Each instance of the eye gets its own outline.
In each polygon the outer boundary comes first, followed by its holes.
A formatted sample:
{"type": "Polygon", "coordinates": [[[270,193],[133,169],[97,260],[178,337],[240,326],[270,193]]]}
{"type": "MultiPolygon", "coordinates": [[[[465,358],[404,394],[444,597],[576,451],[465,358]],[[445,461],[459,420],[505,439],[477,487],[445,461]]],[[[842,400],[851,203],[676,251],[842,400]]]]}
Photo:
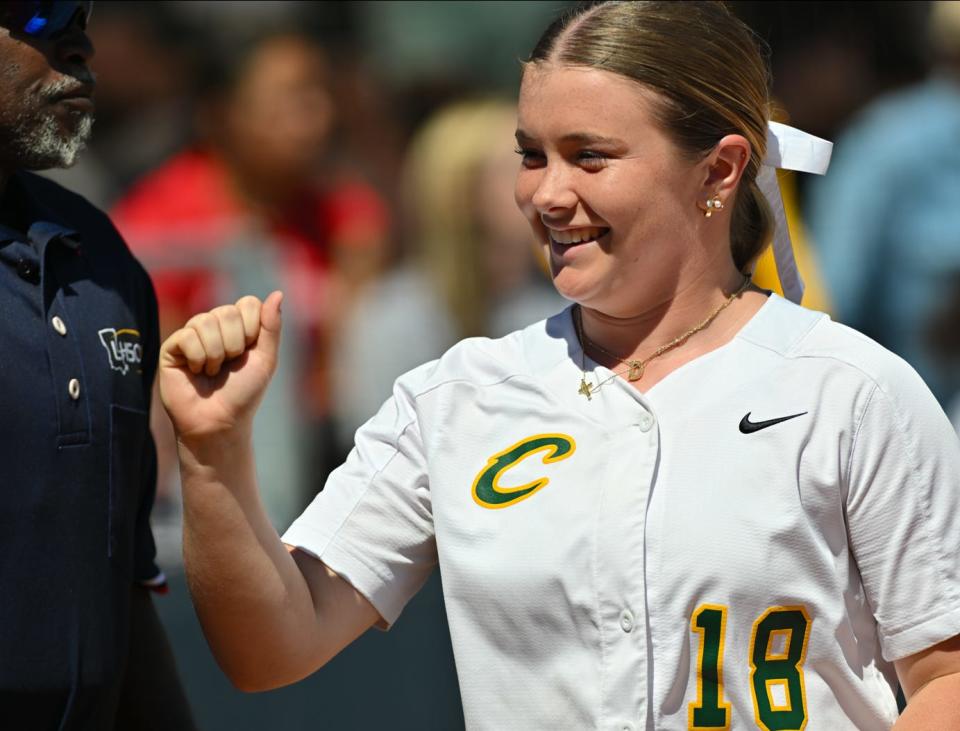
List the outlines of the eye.
{"type": "Polygon", "coordinates": [[[517,147],[514,151],[521,156],[521,163],[524,168],[535,168],[540,167],[545,163],[545,158],[542,152],[533,149],[517,147]]]}
{"type": "Polygon", "coordinates": [[[591,150],[582,150],[577,153],[576,158],[578,164],[586,170],[591,171],[601,170],[606,167],[609,159],[608,155],[602,152],[591,150]]]}

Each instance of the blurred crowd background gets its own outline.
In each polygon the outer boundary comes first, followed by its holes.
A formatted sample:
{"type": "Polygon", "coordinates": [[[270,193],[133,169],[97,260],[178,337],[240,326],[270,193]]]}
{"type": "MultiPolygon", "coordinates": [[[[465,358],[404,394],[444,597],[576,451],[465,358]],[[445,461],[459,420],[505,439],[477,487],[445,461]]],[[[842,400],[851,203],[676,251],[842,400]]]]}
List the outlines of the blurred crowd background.
{"type": "MultiPolygon", "coordinates": [[[[164,334],[178,328],[190,315],[244,295],[286,291],[281,365],[257,419],[255,445],[265,504],[278,529],[285,528],[349,451],[354,430],[388,397],[395,377],[469,335],[499,336],[562,308],[513,200],[515,100],[521,60],[565,2],[144,2],[99,0],[89,30],[96,49],[98,118],[92,143],[76,167],[50,175],[106,209],[156,283],[164,334]]],[[[895,350],[918,369],[958,424],[960,415],[960,2],[730,2],[732,9],[769,43],[778,118],[836,143],[831,171],[824,179],[781,177],[810,304],[895,350]]],[[[173,591],[158,600],[201,729],[456,728],[463,724],[437,575],[388,634],[372,631],[315,675],[292,688],[249,696],[232,689],[216,667],[193,616],[179,563],[179,490],[170,428],[157,408],[153,424],[162,460],[154,526],[173,591]]],[[[757,280],[775,289],[771,264],[759,262],[757,280]]]]}

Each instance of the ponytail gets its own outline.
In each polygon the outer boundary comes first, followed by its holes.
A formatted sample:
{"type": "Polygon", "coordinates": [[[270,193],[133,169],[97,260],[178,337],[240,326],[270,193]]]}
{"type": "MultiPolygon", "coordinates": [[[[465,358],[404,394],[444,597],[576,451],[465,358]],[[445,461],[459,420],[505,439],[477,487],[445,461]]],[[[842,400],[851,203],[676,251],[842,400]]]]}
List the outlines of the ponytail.
{"type": "Polygon", "coordinates": [[[755,180],[751,180],[745,188],[741,187],[736,199],[731,224],[731,251],[737,270],[745,272],[750,270],[771,240],[774,232],[774,221],[772,212],[766,199],[755,180]]]}

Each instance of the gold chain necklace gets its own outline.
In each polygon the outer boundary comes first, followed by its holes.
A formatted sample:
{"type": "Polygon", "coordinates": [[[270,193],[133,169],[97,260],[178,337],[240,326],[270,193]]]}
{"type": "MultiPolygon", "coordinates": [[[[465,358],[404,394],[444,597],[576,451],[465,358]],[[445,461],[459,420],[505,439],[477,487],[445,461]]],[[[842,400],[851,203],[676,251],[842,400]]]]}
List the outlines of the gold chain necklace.
{"type": "Polygon", "coordinates": [[[646,365],[651,361],[672,349],[684,344],[690,337],[708,327],[716,318],[725,309],[746,290],[752,280],[749,276],[745,276],[742,285],[700,323],[657,349],[650,355],[643,359],[624,359],[604,349],[589,339],[583,331],[582,318],[582,310],[578,304],[575,320],[575,329],[581,349],[581,366],[582,376],[578,393],[585,396],[588,400],[592,400],[592,395],[603,385],[624,372],[615,373],[594,385],[589,384],[586,379],[585,361],[587,345],[627,366],[627,378],[631,383],[643,378],[646,365]]]}

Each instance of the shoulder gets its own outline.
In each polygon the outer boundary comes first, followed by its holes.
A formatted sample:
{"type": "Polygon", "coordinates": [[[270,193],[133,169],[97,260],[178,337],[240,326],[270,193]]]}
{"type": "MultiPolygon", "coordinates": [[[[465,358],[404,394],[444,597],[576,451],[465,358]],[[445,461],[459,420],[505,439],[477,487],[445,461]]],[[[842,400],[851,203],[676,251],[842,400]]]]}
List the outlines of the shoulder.
{"type": "Polygon", "coordinates": [[[924,83],[880,97],[857,115],[837,142],[836,157],[841,165],[848,161],[855,166],[871,165],[873,170],[877,163],[894,163],[909,162],[918,151],[935,150],[939,142],[951,139],[957,121],[960,117],[960,93],[954,84],[942,79],[932,79],[924,83]]]}
{"type": "Polygon", "coordinates": [[[201,150],[189,149],[179,153],[137,181],[111,210],[111,216],[122,233],[134,242],[134,246],[164,245],[178,238],[184,229],[190,232],[192,241],[209,229],[215,234],[238,214],[237,204],[230,191],[224,169],[216,158],[201,150]]]}
{"type": "Polygon", "coordinates": [[[398,379],[398,386],[414,399],[456,384],[477,388],[495,387],[512,381],[523,381],[538,373],[544,372],[568,355],[567,322],[570,318],[568,308],[557,314],[499,338],[474,337],[462,340],[449,349],[439,358],[414,369],[398,379]]]}
{"type": "Polygon", "coordinates": [[[84,250],[91,260],[106,260],[116,265],[127,264],[139,268],[122,237],[107,214],[80,195],[44,177],[30,173],[20,172],[18,178],[33,204],[37,207],[37,220],[46,221],[79,234],[84,250]]]}
{"type": "Polygon", "coordinates": [[[941,411],[928,388],[912,366],[903,359],[855,329],[833,321],[828,315],[803,308],[773,294],[773,300],[767,304],[763,323],[743,334],[745,340],[769,352],[785,365],[789,364],[805,382],[817,384],[824,393],[836,394],[844,389],[872,397],[878,394],[889,400],[894,407],[905,410],[930,409],[941,411]]]}
{"type": "Polygon", "coordinates": [[[854,329],[824,316],[797,345],[793,356],[817,361],[850,371],[887,394],[894,395],[904,390],[926,389],[925,385],[913,367],[902,358],[865,335],[854,329]]]}
{"type": "Polygon", "coordinates": [[[47,178],[28,172],[19,172],[17,176],[24,189],[32,200],[44,209],[43,213],[48,214],[55,222],[67,227],[82,231],[91,227],[107,229],[115,237],[116,233],[107,215],[80,195],[47,178]]]}
{"type": "Polygon", "coordinates": [[[131,289],[145,298],[149,307],[153,297],[153,289],[147,273],[133,255],[108,215],[80,195],[65,188],[52,180],[30,173],[20,172],[17,177],[34,205],[38,206],[37,219],[50,222],[69,231],[78,233],[84,258],[97,277],[105,273],[112,282],[122,284],[124,289],[131,289]]]}
{"type": "Polygon", "coordinates": [[[134,183],[127,195],[118,204],[119,209],[148,200],[158,198],[189,199],[198,194],[208,198],[213,190],[219,190],[225,183],[225,172],[217,159],[202,150],[196,149],[187,149],[178,153],[147,173],[134,183]]]}

